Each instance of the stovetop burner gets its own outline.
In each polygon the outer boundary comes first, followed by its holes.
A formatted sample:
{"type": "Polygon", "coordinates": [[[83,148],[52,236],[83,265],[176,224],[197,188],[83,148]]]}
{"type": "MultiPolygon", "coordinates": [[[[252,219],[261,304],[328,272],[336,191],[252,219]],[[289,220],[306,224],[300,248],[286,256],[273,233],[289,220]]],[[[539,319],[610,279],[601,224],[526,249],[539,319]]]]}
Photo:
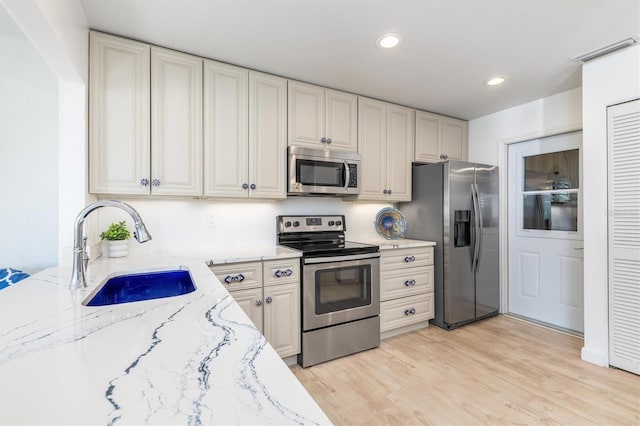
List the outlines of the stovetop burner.
{"type": "Polygon", "coordinates": [[[304,257],[341,256],[354,254],[373,253],[379,251],[379,246],[346,241],[345,237],[346,225],[344,215],[320,215],[318,216],[278,216],[276,220],[277,224],[278,244],[302,251],[304,257]]]}

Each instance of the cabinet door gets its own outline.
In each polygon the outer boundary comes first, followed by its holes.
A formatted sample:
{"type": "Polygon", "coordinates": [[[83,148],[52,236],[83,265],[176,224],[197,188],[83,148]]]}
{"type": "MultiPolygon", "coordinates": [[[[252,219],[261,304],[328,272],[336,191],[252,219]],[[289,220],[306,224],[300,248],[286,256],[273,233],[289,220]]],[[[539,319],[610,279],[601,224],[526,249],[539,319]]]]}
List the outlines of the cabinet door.
{"type": "Polygon", "coordinates": [[[440,157],[441,123],[441,117],[433,114],[422,111],[416,111],[415,149],[415,161],[420,162],[437,162],[441,161],[440,157]]]}
{"type": "Polygon", "coordinates": [[[289,81],[288,86],[288,145],[303,146],[319,149],[325,148],[327,144],[320,142],[325,135],[325,89],[321,87],[316,86],[294,81],[289,81]]]}
{"type": "Polygon", "coordinates": [[[393,105],[388,105],[388,117],[387,124],[388,128],[387,149],[387,185],[388,195],[387,199],[394,202],[411,200],[411,185],[412,179],[411,172],[411,164],[413,157],[415,125],[414,116],[414,110],[409,108],[393,105]]]}
{"type": "Polygon", "coordinates": [[[241,68],[208,60],[204,60],[204,196],[235,197],[247,198],[248,192],[248,69],[241,68]]]}
{"type": "Polygon", "coordinates": [[[262,288],[253,288],[255,289],[239,290],[230,292],[231,296],[232,296],[260,332],[263,333],[263,309],[262,288]]]}
{"type": "Polygon", "coordinates": [[[259,198],[282,199],[286,198],[286,149],[287,145],[286,134],[286,121],[287,107],[286,102],[287,80],[266,74],[250,71],[249,76],[249,176],[249,196],[259,198]]]}
{"type": "Polygon", "coordinates": [[[151,192],[155,195],[177,195],[198,196],[202,195],[202,59],[170,50],[151,47],[151,152],[152,156],[151,167],[151,192]]]}
{"type": "Polygon", "coordinates": [[[358,151],[361,156],[361,186],[358,200],[386,200],[387,135],[387,104],[376,100],[358,97],[358,151]]]}
{"type": "Polygon", "coordinates": [[[285,357],[294,355],[300,352],[300,283],[293,283],[264,287],[264,334],[268,342],[271,344],[281,357],[285,357]]]}
{"type": "Polygon", "coordinates": [[[150,49],[149,45],[91,31],[90,40],[89,136],[89,160],[90,192],[99,194],[146,195],[150,194],[150,108],[149,104],[150,88],[150,49]]]}
{"type": "Polygon", "coordinates": [[[350,94],[333,90],[326,89],[326,131],[324,135],[327,139],[332,141],[325,146],[331,150],[340,150],[353,152],[357,152],[357,96],[350,94]]]}
{"type": "Polygon", "coordinates": [[[445,159],[452,160],[462,160],[466,161],[468,157],[468,122],[450,118],[444,118],[442,124],[442,146],[441,151],[445,159]]]}

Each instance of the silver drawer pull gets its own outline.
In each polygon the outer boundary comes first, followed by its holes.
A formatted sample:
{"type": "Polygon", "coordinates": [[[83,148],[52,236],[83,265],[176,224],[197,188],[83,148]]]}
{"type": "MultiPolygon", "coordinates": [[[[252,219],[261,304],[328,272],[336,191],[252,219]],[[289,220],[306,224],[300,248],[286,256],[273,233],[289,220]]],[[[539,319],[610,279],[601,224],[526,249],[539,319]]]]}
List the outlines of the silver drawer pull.
{"type": "Polygon", "coordinates": [[[415,260],[415,256],[409,256],[404,258],[404,261],[408,263],[410,262],[414,262],[415,260]]]}
{"type": "Polygon", "coordinates": [[[408,280],[404,282],[404,285],[408,287],[413,286],[417,285],[416,284],[416,281],[413,279],[409,280],[408,280]]]}
{"type": "Polygon", "coordinates": [[[224,280],[227,284],[234,282],[240,282],[244,281],[245,277],[243,274],[239,274],[234,276],[228,275],[226,276],[224,280]]]}
{"type": "Polygon", "coordinates": [[[276,278],[284,277],[288,277],[292,275],[293,273],[293,271],[289,268],[285,270],[276,270],[274,274],[276,278]]]}
{"type": "Polygon", "coordinates": [[[416,312],[415,308],[409,308],[404,311],[404,314],[407,316],[414,315],[416,312]]]}

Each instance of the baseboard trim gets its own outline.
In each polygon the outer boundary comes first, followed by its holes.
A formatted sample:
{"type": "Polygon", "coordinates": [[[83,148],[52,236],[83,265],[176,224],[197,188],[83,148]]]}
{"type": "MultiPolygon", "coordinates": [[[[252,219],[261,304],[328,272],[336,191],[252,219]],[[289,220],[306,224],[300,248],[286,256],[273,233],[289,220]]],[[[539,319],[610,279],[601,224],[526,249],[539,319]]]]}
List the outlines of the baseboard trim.
{"type": "Polygon", "coordinates": [[[581,350],[581,359],[584,361],[603,367],[609,367],[608,357],[607,354],[591,350],[584,346],[581,350]]]}

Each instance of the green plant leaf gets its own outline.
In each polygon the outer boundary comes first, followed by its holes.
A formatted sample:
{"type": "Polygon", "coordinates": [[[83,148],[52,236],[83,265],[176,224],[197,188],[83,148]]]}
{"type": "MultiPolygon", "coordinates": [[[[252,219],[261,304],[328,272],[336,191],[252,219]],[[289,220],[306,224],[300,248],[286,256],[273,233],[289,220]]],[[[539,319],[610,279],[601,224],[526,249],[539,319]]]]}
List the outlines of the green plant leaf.
{"type": "Polygon", "coordinates": [[[130,239],[131,235],[128,229],[125,221],[121,221],[117,223],[112,223],[107,229],[100,234],[101,240],[123,240],[130,239]]]}

